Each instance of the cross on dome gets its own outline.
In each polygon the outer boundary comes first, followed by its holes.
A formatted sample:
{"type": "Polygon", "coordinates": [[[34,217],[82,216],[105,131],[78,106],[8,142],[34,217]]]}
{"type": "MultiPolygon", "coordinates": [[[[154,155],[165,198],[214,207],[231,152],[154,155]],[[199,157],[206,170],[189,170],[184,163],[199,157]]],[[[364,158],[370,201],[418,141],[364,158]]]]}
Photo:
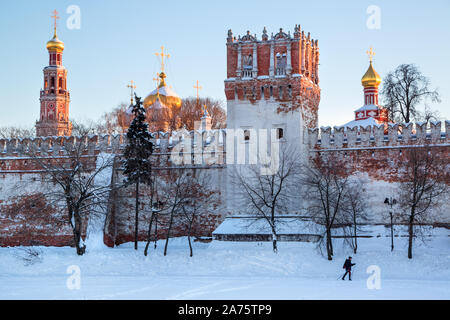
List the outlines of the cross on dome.
{"type": "Polygon", "coordinates": [[[373,47],[369,47],[371,48],[366,52],[368,54],[370,62],[373,62],[373,57],[375,56],[375,52],[373,51],[373,47]]]}
{"type": "Polygon", "coordinates": [[[53,15],[50,17],[54,19],[54,33],[56,37],[57,21],[59,19],[61,18],[58,15],[58,13],[56,9],[53,11],[53,15]]]}
{"type": "Polygon", "coordinates": [[[164,46],[161,46],[161,53],[155,53],[155,55],[161,57],[161,73],[164,73],[165,64],[164,63],[164,58],[170,58],[170,54],[165,54],[164,51],[164,46]]]}
{"type": "Polygon", "coordinates": [[[131,101],[131,105],[135,104],[134,103],[134,89],[136,89],[136,86],[133,80],[131,80],[129,85],[127,85],[127,88],[130,88],[131,101]]]}

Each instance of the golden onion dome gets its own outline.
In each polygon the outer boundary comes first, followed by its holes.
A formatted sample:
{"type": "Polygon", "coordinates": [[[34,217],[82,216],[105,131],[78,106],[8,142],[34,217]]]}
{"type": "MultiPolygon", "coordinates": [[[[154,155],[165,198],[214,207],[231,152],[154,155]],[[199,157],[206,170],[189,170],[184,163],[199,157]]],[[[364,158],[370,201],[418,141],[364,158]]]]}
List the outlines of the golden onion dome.
{"type": "Polygon", "coordinates": [[[382,80],[380,76],[375,70],[373,67],[372,62],[373,61],[370,61],[370,65],[368,69],[364,75],[361,81],[363,86],[366,87],[378,87],[380,84],[382,80]]]}
{"type": "Polygon", "coordinates": [[[54,37],[50,40],[47,43],[46,47],[48,51],[53,51],[62,52],[64,49],[64,44],[57,36],[56,31],[55,29],[54,37]]]}
{"type": "Polygon", "coordinates": [[[164,106],[170,106],[181,107],[182,100],[175,92],[173,89],[167,86],[165,80],[166,76],[163,71],[160,75],[160,82],[158,88],[156,89],[147,96],[144,101],[144,108],[147,108],[153,105],[158,99],[164,106]]]}

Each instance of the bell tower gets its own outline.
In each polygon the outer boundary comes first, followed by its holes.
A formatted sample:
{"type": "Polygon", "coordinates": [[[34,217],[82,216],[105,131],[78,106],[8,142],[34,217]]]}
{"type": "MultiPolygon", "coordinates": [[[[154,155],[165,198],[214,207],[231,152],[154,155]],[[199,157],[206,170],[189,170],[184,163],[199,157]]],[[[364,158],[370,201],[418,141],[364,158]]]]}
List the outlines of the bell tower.
{"type": "Polygon", "coordinates": [[[62,66],[62,57],[64,49],[64,43],[58,38],[56,30],[56,22],[58,18],[56,9],[52,18],[55,20],[54,25],[54,35],[52,39],[48,41],[46,47],[49,54],[49,65],[43,69],[44,79],[43,89],[40,92],[40,117],[36,124],[36,132],[37,136],[71,136],[72,125],[69,119],[69,111],[70,95],[67,89],[67,69],[62,66]]]}

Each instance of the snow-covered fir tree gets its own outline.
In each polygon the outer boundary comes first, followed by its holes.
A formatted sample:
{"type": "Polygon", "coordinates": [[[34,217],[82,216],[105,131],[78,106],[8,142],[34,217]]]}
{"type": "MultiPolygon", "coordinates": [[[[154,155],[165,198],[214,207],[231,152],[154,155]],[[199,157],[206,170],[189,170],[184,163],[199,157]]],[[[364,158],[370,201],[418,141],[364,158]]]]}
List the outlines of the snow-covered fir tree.
{"type": "Polygon", "coordinates": [[[151,135],[148,130],[148,125],[146,122],[146,111],[142,105],[141,98],[135,95],[136,102],[132,110],[134,117],[127,132],[127,145],[124,152],[124,174],[127,177],[126,184],[135,184],[135,248],[137,251],[138,245],[139,217],[139,187],[141,183],[146,184],[150,183],[151,175],[151,164],[150,157],[153,151],[153,144],[151,141],[151,135]]]}

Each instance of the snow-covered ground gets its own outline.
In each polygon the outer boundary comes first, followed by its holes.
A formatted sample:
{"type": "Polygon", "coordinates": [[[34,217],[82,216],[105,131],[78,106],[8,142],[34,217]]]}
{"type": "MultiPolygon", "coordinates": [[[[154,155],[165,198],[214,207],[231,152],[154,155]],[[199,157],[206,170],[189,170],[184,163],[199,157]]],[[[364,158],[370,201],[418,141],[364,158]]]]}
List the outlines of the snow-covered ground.
{"type": "Polygon", "coordinates": [[[330,262],[317,251],[313,243],[280,243],[278,255],[271,252],[271,243],[244,243],[230,242],[194,243],[194,257],[190,258],[186,238],[171,239],[168,256],[163,257],[163,242],[159,242],[157,250],[151,250],[149,257],[143,257],[144,244],[140,243],[140,250],[135,252],[131,243],[113,249],[104,247],[89,251],[85,256],[77,257],[73,248],[41,248],[43,252],[42,261],[28,266],[18,257],[23,252],[18,248],[0,248],[0,299],[450,299],[450,231],[436,228],[426,244],[416,243],[413,261],[406,258],[406,238],[397,238],[395,252],[390,252],[390,239],[383,236],[389,232],[383,227],[376,227],[375,233],[384,235],[378,238],[360,239],[359,252],[355,255],[348,249],[343,248],[341,240],[335,240],[335,259],[330,262]],[[381,288],[372,290],[367,288],[367,268],[372,265],[379,266],[381,273],[381,288]],[[350,253],[356,265],[352,282],[339,280],[344,260],[350,253]],[[67,272],[68,266],[79,266],[80,274],[80,290],[70,290],[67,285],[70,276],[67,272]]]}

